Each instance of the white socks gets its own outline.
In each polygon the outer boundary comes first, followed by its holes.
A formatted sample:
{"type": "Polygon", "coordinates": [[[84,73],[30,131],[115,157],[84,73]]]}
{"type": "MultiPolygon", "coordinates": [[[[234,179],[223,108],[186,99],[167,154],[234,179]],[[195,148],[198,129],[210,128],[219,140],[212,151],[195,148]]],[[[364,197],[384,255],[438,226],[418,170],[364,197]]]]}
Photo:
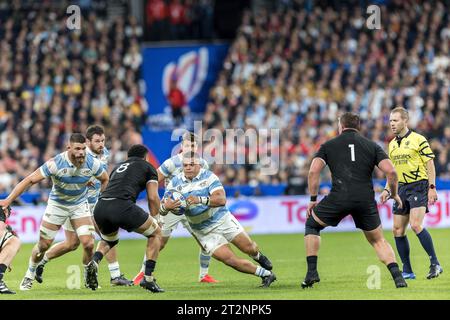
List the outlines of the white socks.
{"type": "Polygon", "coordinates": [[[211,258],[211,256],[203,254],[201,251],[199,256],[200,264],[200,273],[199,275],[200,279],[201,279],[207,275],[209,270],[209,265],[211,258]]]}
{"type": "Polygon", "coordinates": [[[30,257],[29,261],[29,265],[27,270],[26,273],[25,277],[34,280],[35,276],[36,266],[37,268],[37,263],[32,262],[32,258],[30,257]]]}
{"type": "Polygon", "coordinates": [[[109,264],[108,263],[108,268],[110,272],[111,278],[112,279],[120,277],[121,273],[120,272],[120,267],[118,262],[117,261],[109,264]]]}
{"type": "Polygon", "coordinates": [[[255,275],[259,277],[263,277],[267,276],[271,274],[271,272],[259,266],[257,266],[257,268],[255,272],[255,275]]]}

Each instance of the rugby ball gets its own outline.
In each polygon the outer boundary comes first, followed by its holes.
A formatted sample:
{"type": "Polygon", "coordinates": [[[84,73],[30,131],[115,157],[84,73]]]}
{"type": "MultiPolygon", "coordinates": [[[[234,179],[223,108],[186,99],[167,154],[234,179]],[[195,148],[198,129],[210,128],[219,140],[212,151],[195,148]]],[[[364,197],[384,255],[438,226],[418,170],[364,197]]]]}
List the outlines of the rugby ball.
{"type": "Polygon", "coordinates": [[[174,210],[169,211],[173,213],[176,215],[182,215],[185,213],[187,206],[187,204],[185,196],[180,192],[176,190],[169,190],[166,195],[166,197],[174,201],[177,200],[178,200],[181,202],[181,206],[174,210]]]}

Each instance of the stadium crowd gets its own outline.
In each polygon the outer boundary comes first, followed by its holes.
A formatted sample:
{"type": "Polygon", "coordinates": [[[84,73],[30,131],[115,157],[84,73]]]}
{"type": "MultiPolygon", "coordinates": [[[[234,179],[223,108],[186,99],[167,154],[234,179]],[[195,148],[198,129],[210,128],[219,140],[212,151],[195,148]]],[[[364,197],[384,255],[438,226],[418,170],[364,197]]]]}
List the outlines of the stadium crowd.
{"type": "Polygon", "coordinates": [[[59,11],[50,6],[46,8],[45,3],[35,9],[16,6],[2,7],[0,12],[0,193],[10,190],[14,185],[42,163],[63,150],[69,134],[74,131],[85,132],[88,125],[95,123],[105,125],[107,141],[112,153],[112,164],[126,158],[126,151],[133,143],[143,143],[139,132],[146,119],[147,103],[141,94],[139,70],[142,60],[139,42],[143,27],[138,26],[134,18],[125,19],[119,18],[110,22],[92,10],[83,20],[80,30],[67,30],[65,9],[59,11]]]}
{"type": "Polygon", "coordinates": [[[148,39],[151,41],[177,40],[212,40],[214,36],[213,9],[214,0],[147,0],[146,11],[146,26],[148,34],[148,39]]]}
{"type": "MultiPolygon", "coordinates": [[[[450,78],[450,8],[441,1],[414,3],[407,1],[390,1],[387,6],[381,6],[382,29],[372,30],[367,28],[365,10],[357,1],[340,2],[337,8],[308,7],[308,1],[280,1],[277,10],[246,11],[236,38],[231,47],[215,86],[212,90],[204,119],[208,128],[240,128],[247,129],[272,128],[280,130],[281,143],[268,145],[275,152],[280,151],[279,172],[275,175],[261,175],[257,165],[215,166],[214,170],[229,184],[288,183],[287,193],[301,193],[305,191],[309,164],[314,153],[322,143],[337,134],[337,117],[340,112],[351,111],[359,113],[363,119],[362,134],[374,140],[387,150],[387,144],[393,137],[389,125],[389,110],[396,106],[405,106],[410,112],[410,127],[428,138],[435,153],[437,176],[450,179],[450,116],[449,112],[450,78]]],[[[253,150],[248,143],[240,143],[238,153],[251,154],[253,150]]],[[[258,152],[265,152],[265,147],[258,152]]]]}
{"type": "MultiPolygon", "coordinates": [[[[275,139],[255,149],[254,144],[244,141],[225,144],[225,152],[236,152],[254,161],[244,165],[213,165],[212,169],[226,185],[288,184],[287,193],[305,193],[309,162],[319,145],[337,133],[336,118],[341,111],[357,111],[363,119],[362,133],[380,144],[386,151],[388,141],[393,138],[389,126],[389,110],[395,106],[405,106],[410,111],[410,126],[428,138],[435,153],[437,174],[442,178],[450,178],[450,116],[449,112],[450,76],[450,8],[442,1],[422,2],[415,4],[409,1],[389,1],[387,6],[381,6],[382,29],[372,30],[366,27],[365,9],[356,1],[341,2],[335,7],[312,6],[310,1],[284,0],[278,2],[275,10],[262,9],[245,13],[236,37],[224,62],[223,68],[211,92],[204,116],[204,127],[220,129],[235,128],[250,129],[271,128],[280,130],[280,144],[275,139]],[[280,153],[278,174],[263,175],[255,160],[260,152],[280,153]]],[[[108,143],[112,153],[111,166],[124,158],[124,152],[132,143],[143,143],[139,130],[145,123],[148,105],[142,94],[139,71],[142,60],[139,45],[144,31],[134,18],[119,18],[110,22],[94,11],[90,12],[79,29],[67,33],[65,12],[53,12],[51,8],[25,10],[13,6],[0,10],[0,193],[7,191],[40,164],[62,150],[68,134],[75,130],[83,132],[91,124],[97,123],[105,126],[108,143]]],[[[148,0],[166,4],[181,3],[187,5],[192,2],[148,0]]],[[[208,6],[208,0],[193,3],[208,6]]]]}

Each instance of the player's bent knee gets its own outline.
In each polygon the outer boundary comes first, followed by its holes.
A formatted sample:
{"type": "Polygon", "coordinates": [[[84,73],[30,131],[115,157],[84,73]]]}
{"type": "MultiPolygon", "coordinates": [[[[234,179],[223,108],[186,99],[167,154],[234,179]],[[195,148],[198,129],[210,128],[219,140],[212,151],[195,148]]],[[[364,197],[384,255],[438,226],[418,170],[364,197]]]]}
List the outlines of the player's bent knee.
{"type": "Polygon", "coordinates": [[[237,265],[237,259],[234,257],[228,257],[224,259],[223,258],[222,262],[231,267],[236,267],[237,265]]]}
{"type": "Polygon", "coordinates": [[[91,236],[93,237],[95,233],[95,229],[93,225],[82,225],[76,229],[76,233],[78,237],[79,238],[83,236],[91,236]]]}
{"type": "Polygon", "coordinates": [[[38,243],[38,247],[37,245],[39,251],[42,252],[46,251],[50,248],[52,241],[53,240],[41,239],[40,240],[38,243]]]}
{"type": "Polygon", "coordinates": [[[70,251],[74,251],[79,247],[80,243],[80,241],[76,240],[78,241],[68,243],[67,245],[67,249],[70,251]]]}
{"type": "Polygon", "coordinates": [[[141,234],[148,238],[151,237],[161,237],[161,230],[157,224],[153,223],[152,223],[149,228],[148,228],[141,234]]]}
{"type": "Polygon", "coordinates": [[[406,233],[406,228],[400,227],[398,227],[394,226],[393,229],[393,233],[395,237],[401,237],[405,235],[406,233]]]}
{"type": "Polygon", "coordinates": [[[81,242],[82,246],[85,251],[90,251],[94,250],[94,240],[92,239],[88,240],[86,240],[81,242]]]}
{"type": "Polygon", "coordinates": [[[58,231],[56,230],[52,230],[42,225],[40,227],[40,236],[42,239],[54,241],[52,240],[55,238],[58,231]]]}
{"type": "Polygon", "coordinates": [[[411,222],[410,224],[411,228],[416,234],[421,232],[423,228],[422,224],[419,222],[411,222]]]}
{"type": "Polygon", "coordinates": [[[118,233],[116,234],[111,236],[107,236],[102,234],[101,235],[102,240],[106,242],[110,248],[111,249],[117,245],[119,241],[119,235],[118,233]]]}
{"type": "Polygon", "coordinates": [[[324,229],[325,228],[316,221],[314,219],[312,216],[309,216],[306,222],[305,227],[305,236],[309,235],[313,235],[320,236],[320,231],[324,229]]]}
{"type": "Polygon", "coordinates": [[[107,241],[105,240],[110,248],[111,249],[116,246],[119,242],[119,240],[111,241],[107,241]]]}

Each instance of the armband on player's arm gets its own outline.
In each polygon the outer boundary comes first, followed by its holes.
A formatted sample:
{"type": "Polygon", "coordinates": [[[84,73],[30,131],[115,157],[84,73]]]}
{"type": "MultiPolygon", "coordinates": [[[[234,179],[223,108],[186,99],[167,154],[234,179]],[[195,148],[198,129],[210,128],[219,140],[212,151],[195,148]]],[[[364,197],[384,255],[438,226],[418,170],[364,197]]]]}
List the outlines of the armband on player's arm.
{"type": "Polygon", "coordinates": [[[199,200],[201,204],[208,206],[209,206],[210,201],[210,197],[208,196],[199,196],[199,200]]]}
{"type": "Polygon", "coordinates": [[[159,215],[165,216],[163,215],[168,215],[166,214],[170,211],[168,210],[167,210],[162,201],[160,202],[159,215]]]}

